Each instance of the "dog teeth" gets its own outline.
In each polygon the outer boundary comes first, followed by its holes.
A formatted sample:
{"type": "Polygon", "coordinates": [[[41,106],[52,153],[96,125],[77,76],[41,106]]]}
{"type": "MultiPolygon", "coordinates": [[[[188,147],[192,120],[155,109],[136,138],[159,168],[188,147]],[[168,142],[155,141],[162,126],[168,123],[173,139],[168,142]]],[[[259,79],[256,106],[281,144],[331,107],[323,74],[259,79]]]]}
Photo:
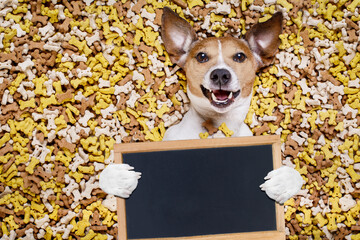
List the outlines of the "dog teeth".
{"type": "Polygon", "coordinates": [[[232,93],[231,91],[228,97],[230,99],[232,99],[233,95],[233,91],[232,93]]]}
{"type": "Polygon", "coordinates": [[[213,101],[217,101],[217,99],[214,93],[212,92],[211,91],[211,96],[213,101]]]}

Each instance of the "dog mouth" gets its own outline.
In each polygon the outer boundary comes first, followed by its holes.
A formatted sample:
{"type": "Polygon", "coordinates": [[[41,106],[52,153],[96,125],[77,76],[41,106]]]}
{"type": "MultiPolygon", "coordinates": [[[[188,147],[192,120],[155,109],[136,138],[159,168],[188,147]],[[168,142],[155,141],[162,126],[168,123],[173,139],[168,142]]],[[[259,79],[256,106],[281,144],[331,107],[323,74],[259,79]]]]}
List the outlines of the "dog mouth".
{"type": "Polygon", "coordinates": [[[207,99],[208,97],[208,99],[213,106],[221,108],[224,108],[232,104],[237,97],[239,96],[240,92],[240,90],[234,92],[220,89],[212,90],[205,88],[202,84],[201,87],[202,92],[207,99]]]}

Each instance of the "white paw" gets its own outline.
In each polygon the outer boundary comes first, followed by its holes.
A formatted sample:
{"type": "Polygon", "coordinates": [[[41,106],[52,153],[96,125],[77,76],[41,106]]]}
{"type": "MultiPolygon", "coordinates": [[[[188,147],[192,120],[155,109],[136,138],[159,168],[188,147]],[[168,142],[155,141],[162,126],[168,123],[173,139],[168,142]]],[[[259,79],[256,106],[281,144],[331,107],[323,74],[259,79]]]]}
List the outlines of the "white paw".
{"type": "Polygon", "coordinates": [[[304,182],[300,174],[295,169],[285,166],[283,166],[278,169],[272,171],[268,173],[268,175],[263,179],[267,180],[260,186],[261,190],[266,192],[269,197],[279,203],[282,204],[290,198],[297,194],[301,188],[304,182]]]}
{"type": "Polygon", "coordinates": [[[128,198],[136,188],[138,183],[138,179],[141,177],[141,173],[133,171],[131,170],[135,169],[127,164],[109,164],[100,174],[99,181],[99,185],[102,190],[107,193],[123,198],[128,198]]]}

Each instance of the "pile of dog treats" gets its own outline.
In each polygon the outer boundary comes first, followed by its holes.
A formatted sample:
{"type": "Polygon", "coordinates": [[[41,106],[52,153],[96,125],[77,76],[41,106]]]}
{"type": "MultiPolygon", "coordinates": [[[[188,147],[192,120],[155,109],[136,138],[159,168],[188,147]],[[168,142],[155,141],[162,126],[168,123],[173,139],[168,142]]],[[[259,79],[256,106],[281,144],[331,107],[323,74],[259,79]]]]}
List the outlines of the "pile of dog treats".
{"type": "Polygon", "coordinates": [[[274,64],[260,73],[255,82],[253,99],[246,121],[255,135],[270,134],[281,135],[282,143],[283,163],[298,169],[306,183],[299,196],[285,203],[286,233],[288,239],[360,239],[360,154],[359,150],[360,120],[360,43],[360,0],[246,0],[242,1],[228,0],[167,0],[109,1],[79,0],[0,0],[0,235],[1,239],[115,239],[117,232],[116,202],[114,197],[103,193],[98,186],[98,175],[105,166],[113,161],[113,147],[115,143],[145,141],[160,141],[168,127],[177,123],[188,109],[188,99],[186,95],[186,79],[183,71],[171,63],[159,35],[160,22],[163,6],[169,6],[192,24],[201,38],[228,35],[242,37],[253,23],[266,21],[276,10],[284,13],[284,32],[280,37],[282,42],[274,64]]]}

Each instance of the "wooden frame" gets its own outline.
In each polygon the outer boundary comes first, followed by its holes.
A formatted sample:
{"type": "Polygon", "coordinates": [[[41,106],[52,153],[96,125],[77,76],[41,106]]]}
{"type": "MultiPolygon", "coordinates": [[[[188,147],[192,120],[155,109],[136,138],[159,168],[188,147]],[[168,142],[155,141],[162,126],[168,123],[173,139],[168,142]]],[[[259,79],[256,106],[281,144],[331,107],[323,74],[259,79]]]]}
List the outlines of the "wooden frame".
{"type": "MultiPolygon", "coordinates": [[[[248,146],[265,145],[272,145],[273,161],[274,170],[280,167],[282,163],[281,158],[281,144],[280,137],[275,135],[270,135],[266,136],[247,137],[233,138],[210,139],[198,140],[185,140],[177,141],[155,142],[130,143],[124,144],[116,144],[114,147],[114,153],[115,163],[122,163],[123,159],[122,154],[130,153],[151,152],[161,151],[182,150],[201,149],[212,148],[215,146],[219,148],[226,147],[248,146]]],[[[257,239],[268,240],[285,240],[285,230],[284,207],[276,203],[276,231],[264,231],[229,234],[222,234],[198,236],[182,237],[180,239],[192,240],[253,240],[257,239]]],[[[126,211],[125,200],[121,198],[117,198],[118,228],[118,240],[127,240],[126,211]]],[[[177,238],[151,238],[151,240],[179,240],[180,238],[176,237],[177,238]]]]}

